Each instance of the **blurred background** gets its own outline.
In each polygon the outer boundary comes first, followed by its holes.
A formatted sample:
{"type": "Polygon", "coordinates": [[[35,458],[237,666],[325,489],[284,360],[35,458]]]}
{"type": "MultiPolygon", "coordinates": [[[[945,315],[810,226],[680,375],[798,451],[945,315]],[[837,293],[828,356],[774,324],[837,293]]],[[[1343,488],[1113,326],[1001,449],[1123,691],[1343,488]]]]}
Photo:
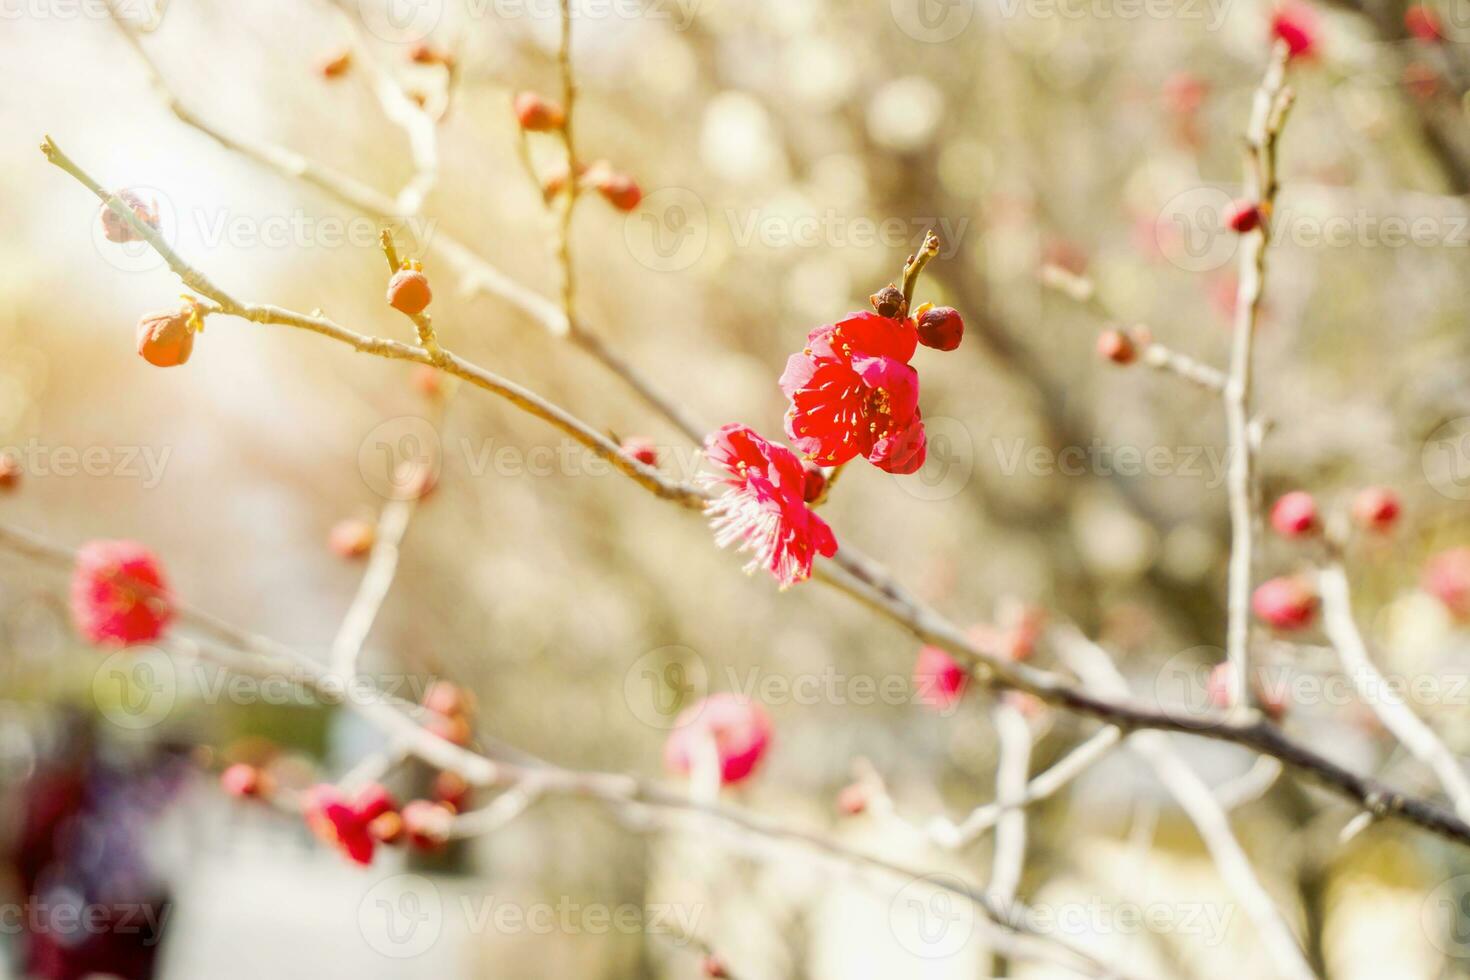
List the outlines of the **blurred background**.
{"type": "MultiPolygon", "coordinates": [[[[579,309],[589,325],[709,429],[736,420],[779,438],[785,403],[774,381],[809,329],[863,307],[933,227],[944,243],[917,296],[960,309],[969,331],[956,353],[919,352],[931,461],[910,478],[854,467],[823,512],[837,533],[960,623],[988,623],[1013,599],[1041,606],[1109,645],[1142,698],[1199,700],[1224,638],[1224,425],[1215,396],[1166,375],[1098,359],[1099,310],[1209,364],[1227,363],[1236,248],[1218,216],[1240,187],[1242,129],[1268,52],[1269,6],[1246,0],[896,0],[881,4],[819,0],[576,1],[577,148],[635,177],[644,201],[626,215],[589,194],[571,226],[579,309]],[[1091,285],[1091,305],[1049,289],[1058,269],[1091,285]]],[[[94,198],[36,151],[46,133],[100,182],[154,200],[174,247],[238,299],[323,312],[361,332],[412,341],[410,324],[385,306],[379,221],[184,124],[102,4],[0,0],[5,235],[0,277],[0,444],[22,469],[0,521],[72,547],[92,538],[137,538],[159,552],[176,592],[198,607],[323,658],[363,571],[327,547],[334,524],[374,518],[393,492],[390,458],[431,459],[439,478],[407,530],[399,575],[365,649],[363,673],[408,698],[443,677],[475,693],[480,736],[571,766],[660,776],[671,666],[703,692],[740,690],[766,701],[776,730],[768,759],[734,801],[912,866],[983,882],[991,843],[946,854],[877,816],[841,817],[831,802],[866,757],[916,824],[993,800],[998,743],[986,691],[937,713],[909,685],[917,644],[907,633],[815,583],[782,592],[712,544],[703,522],[602,471],[547,426],[480,392],[424,394],[410,365],[366,357],[308,333],[212,317],[187,366],[161,372],[134,355],[137,317],[177,305],[181,284],[147,249],[103,241],[94,198]]],[[[314,843],[298,818],[226,798],[214,775],[230,761],[260,762],[285,786],[338,777],[384,742],[356,718],[277,688],[229,688],[223,673],[150,650],[109,658],[72,634],[62,575],[0,555],[0,948],[14,977],[697,977],[699,948],[651,922],[674,913],[747,977],[1054,976],[1056,968],[999,958],[978,925],[939,957],[905,942],[892,890],[806,854],[733,840],[700,822],[649,834],[590,802],[546,800],[500,830],[427,857],[386,851],[365,871],[314,843]],[[126,908],[144,930],[65,928],[57,914],[126,908]],[[405,942],[375,914],[385,904],[431,922],[405,942]],[[632,909],[624,928],[592,915],[632,909]]],[[[1257,358],[1264,499],[1304,486],[1332,513],[1367,483],[1395,487],[1406,505],[1400,532],[1351,553],[1358,618],[1387,674],[1437,680],[1415,707],[1455,750],[1470,744],[1465,633],[1419,583],[1428,556],[1470,542],[1470,202],[1470,7],[1440,5],[1441,40],[1411,37],[1398,2],[1318,7],[1319,51],[1292,68],[1298,103],[1281,146],[1283,182],[1257,358]]],[[[394,197],[416,174],[408,139],[380,105],[375,67],[436,114],[438,173],[418,214],[393,225],[401,250],[424,259],[440,341],[616,435],[652,438],[672,476],[699,466],[687,442],[589,357],[492,295],[464,290],[434,241],[450,236],[543,296],[559,294],[552,221],[522,160],[511,98],[525,88],[556,95],[557,5],[539,0],[252,2],[123,0],[118,10],[185,110],[231,138],[299,153],[394,197]],[[411,57],[422,42],[454,55],[454,71],[411,57]],[[322,66],[357,45],[351,66],[329,77],[322,66]]],[[[1032,807],[1023,901],[1085,913],[1073,938],[1142,976],[1273,976],[1270,960],[1182,814],[1133,756],[1114,752],[1063,794],[1032,807]]],[[[1470,976],[1470,863],[1464,850],[1398,825],[1373,826],[1339,845],[1347,807],[1288,776],[1233,812],[1235,830],[1320,972],[1339,978],[1470,976]]],[[[1263,663],[1295,692],[1287,729],[1343,762],[1425,794],[1436,784],[1377,728],[1316,633],[1290,645],[1261,636],[1263,663]]],[[[1045,710],[1031,718],[1036,773],[1097,726],[1045,710]]],[[[1251,771],[1248,755],[1207,741],[1179,741],[1191,764],[1216,785],[1251,771]]],[[[1294,571],[1302,553],[1268,541],[1261,573],[1294,571]]],[[[530,165],[551,172],[558,144],[531,133],[530,165]]],[[[395,778],[406,795],[429,777],[410,768],[395,778]]]]}

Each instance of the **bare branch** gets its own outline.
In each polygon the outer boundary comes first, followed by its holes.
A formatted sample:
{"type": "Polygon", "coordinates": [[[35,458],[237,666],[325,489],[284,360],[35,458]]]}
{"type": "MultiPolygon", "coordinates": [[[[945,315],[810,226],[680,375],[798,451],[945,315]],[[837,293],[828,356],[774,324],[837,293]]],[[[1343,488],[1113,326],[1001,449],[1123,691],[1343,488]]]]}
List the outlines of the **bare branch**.
{"type": "MultiPolygon", "coordinates": [[[[1282,976],[1302,980],[1316,976],[1280,911],[1259,881],[1243,849],[1233,834],[1225,811],[1209,787],[1182,758],[1162,733],[1152,732],[1135,733],[1128,741],[1129,748],[1149,762],[1161,781],[1195,825],[1223,879],[1247,911],[1282,976]]],[[[1061,654],[1089,685],[1121,697],[1127,693],[1126,683],[1106,652],[1073,629],[1060,629],[1061,654]]]]}
{"type": "Polygon", "coordinates": [[[1323,612],[1324,629],[1339,653],[1345,673],[1350,677],[1363,701],[1413,756],[1428,767],[1437,777],[1461,818],[1470,819],[1470,782],[1461,763],[1427,724],[1420,719],[1391,686],[1374,664],[1353,615],[1346,571],[1336,561],[1318,573],[1323,612]]]}
{"type": "Polygon", "coordinates": [[[1277,190],[1276,151],[1278,139],[1291,103],[1291,94],[1284,86],[1289,52],[1283,41],[1274,45],[1265,76],[1255,94],[1246,133],[1245,194],[1263,214],[1257,227],[1241,236],[1238,286],[1229,373],[1223,396],[1227,425],[1227,489],[1232,532],[1228,574],[1228,618],[1226,648],[1228,668],[1227,697],[1240,718],[1251,708],[1249,673],[1250,603],[1254,571],[1254,543],[1257,519],[1255,503],[1254,448],[1250,430],[1250,410],[1253,379],[1253,341],[1263,295],[1272,211],[1277,190]]]}

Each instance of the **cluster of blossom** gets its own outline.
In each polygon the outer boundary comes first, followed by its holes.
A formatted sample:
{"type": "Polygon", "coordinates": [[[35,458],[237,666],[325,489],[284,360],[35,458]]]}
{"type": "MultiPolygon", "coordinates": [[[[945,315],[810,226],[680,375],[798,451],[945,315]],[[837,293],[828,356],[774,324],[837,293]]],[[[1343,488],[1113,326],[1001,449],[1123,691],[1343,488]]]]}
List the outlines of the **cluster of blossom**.
{"type": "Polygon", "coordinates": [[[913,474],[925,462],[926,440],[920,408],[918,374],[910,363],[919,344],[946,351],[956,349],[963,335],[963,321],[954,309],[924,305],[916,319],[909,317],[900,292],[890,287],[872,298],[878,312],[858,312],[810,331],[802,351],[791,355],[778,384],[790,403],[784,419],[787,436],[805,459],[740,424],[725,425],[707,440],[706,457],[723,472],[707,480],[726,489],[708,507],[720,546],[736,544],[753,555],[747,569],[766,567],[783,587],[808,579],[816,555],[831,557],[838,548],[829,526],[811,509],[825,495],[829,476],[820,468],[842,466],[860,456],[887,473],[913,474]]]}
{"type": "MultiPolygon", "coordinates": [[[[1259,618],[1275,629],[1289,631],[1307,628],[1315,622],[1319,603],[1316,587],[1310,577],[1298,573],[1269,579],[1256,588],[1252,597],[1252,609],[1259,618]]],[[[1276,500],[1270,511],[1269,522],[1272,529],[1280,537],[1291,540],[1308,540],[1320,537],[1324,529],[1316,500],[1309,492],[1297,490],[1287,493],[1276,500]]],[[[1390,533],[1398,523],[1402,508],[1398,495],[1390,488],[1368,487],[1358,491],[1350,503],[1349,514],[1352,524],[1366,533],[1380,535],[1390,533]]]]}

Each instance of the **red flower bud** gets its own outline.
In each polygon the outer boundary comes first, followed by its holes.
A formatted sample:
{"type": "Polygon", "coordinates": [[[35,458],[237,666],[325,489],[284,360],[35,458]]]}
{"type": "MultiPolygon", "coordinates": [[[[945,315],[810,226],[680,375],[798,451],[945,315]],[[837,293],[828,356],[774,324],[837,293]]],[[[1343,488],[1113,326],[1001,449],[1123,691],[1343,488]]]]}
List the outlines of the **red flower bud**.
{"type": "Polygon", "coordinates": [[[942,648],[927,645],[922,647],[917,657],[913,672],[913,681],[919,703],[941,710],[949,707],[960,699],[969,681],[969,676],[965,669],[942,648]]]}
{"type": "Polygon", "coordinates": [[[161,636],[176,615],[158,558],[141,544],[129,541],[96,540],[87,543],[78,551],[70,591],[71,608],[77,631],[91,643],[120,646],[151,642],[161,636]]]}
{"type": "Polygon", "coordinates": [[[1423,579],[1423,588],[1439,599],[1457,620],[1470,620],[1470,547],[1459,547],[1441,553],[1431,558],[1426,567],[1423,579]]]}
{"type": "Polygon", "coordinates": [[[229,795],[241,798],[252,798],[262,795],[265,780],[260,770],[255,766],[244,763],[236,763],[226,768],[222,773],[220,779],[221,786],[229,795]]]}
{"type": "Polygon", "coordinates": [[[432,65],[441,64],[447,67],[452,66],[454,60],[452,56],[435,48],[424,42],[416,43],[410,50],[409,57],[413,63],[421,65],[432,65]]]}
{"type": "Polygon", "coordinates": [[[595,182],[596,190],[618,210],[628,212],[636,208],[641,201],[642,193],[637,183],[628,175],[607,170],[595,182]]]}
{"type": "MultiPolygon", "coordinates": [[[[100,208],[99,219],[105,237],[111,242],[124,243],[142,240],[130,224],[104,202],[100,208]]],[[[156,202],[147,203],[137,194],[129,190],[121,190],[116,195],[132,212],[139,221],[156,231],[160,225],[156,202]]]]}
{"type": "Polygon", "coordinates": [[[332,55],[328,56],[319,64],[318,71],[325,79],[336,79],[346,74],[352,65],[352,55],[350,50],[343,50],[332,55]]]}
{"type": "Polygon", "coordinates": [[[22,471],[19,463],[11,454],[0,454],[0,490],[13,490],[19,482],[22,471]]]}
{"type": "Polygon", "coordinates": [[[469,721],[462,713],[450,716],[435,716],[428,719],[424,722],[425,729],[448,742],[461,746],[468,746],[472,737],[472,729],[469,721]]]}
{"type": "Polygon", "coordinates": [[[514,101],[514,112],[521,127],[528,131],[549,131],[559,129],[564,125],[566,119],[564,110],[560,104],[531,91],[523,91],[516,95],[514,101]]]}
{"type": "Polygon", "coordinates": [[[437,397],[442,394],[443,382],[442,376],[439,370],[427,364],[417,364],[414,369],[412,375],[413,386],[422,394],[431,398],[437,397]]]}
{"type": "Polygon", "coordinates": [[[1294,491],[1284,495],[1276,501],[1271,510],[1270,523],[1275,532],[1285,538],[1300,538],[1315,534],[1320,528],[1316,503],[1312,495],[1304,491],[1294,491]]]}
{"type": "Polygon", "coordinates": [[[1414,38],[1427,43],[1434,43],[1443,39],[1442,27],[1438,14],[1427,5],[1419,4],[1407,8],[1404,15],[1405,28],[1414,38]]]}
{"type": "Polygon", "coordinates": [[[418,268],[403,268],[392,276],[387,291],[387,301],[394,308],[410,316],[418,315],[426,309],[432,300],[432,294],[427,277],[418,268]]]}
{"type": "Polygon", "coordinates": [[[713,980],[721,980],[730,976],[722,961],[713,954],[707,954],[702,961],[702,971],[704,976],[713,980]]]}
{"type": "Polygon", "coordinates": [[[866,810],[869,801],[867,788],[862,783],[854,783],[842,788],[837,797],[837,807],[840,812],[849,816],[861,814],[866,810]]]}
{"type": "Polygon", "coordinates": [[[346,519],[334,524],[329,533],[328,542],[330,550],[342,558],[356,558],[364,556],[371,551],[375,540],[375,527],[366,521],[355,519],[346,519]]]}
{"type": "Polygon", "coordinates": [[[1318,17],[1313,9],[1301,3],[1289,2],[1279,7],[1273,15],[1271,22],[1271,33],[1273,37],[1285,43],[1291,57],[1308,56],[1315,52],[1319,31],[1318,17]]]}
{"type": "Polygon", "coordinates": [[[1200,108],[1209,91],[1207,83],[1191,72],[1181,71],[1168,76],[1163,85],[1163,97],[1165,105],[1171,112],[1181,115],[1191,115],[1200,108]]]}
{"type": "Polygon", "coordinates": [[[711,749],[722,784],[735,784],[750,777],[766,754],[771,740],[772,722],[762,704],[722,691],[701,700],[680,714],[666,740],[664,756],[666,767],[677,774],[695,774],[711,749]]]}
{"type": "Polygon", "coordinates": [[[917,320],[918,341],[927,347],[942,351],[951,351],[959,346],[963,337],[964,325],[961,317],[955,309],[948,307],[934,307],[925,311],[917,320]]]}
{"type": "Polygon", "coordinates": [[[1364,529],[1379,533],[1385,533],[1393,528],[1401,512],[1400,500],[1393,490],[1382,487],[1367,487],[1358,492],[1352,501],[1351,514],[1354,522],[1364,529]]]}
{"type": "Polygon", "coordinates": [[[1298,577],[1278,577],[1262,583],[1255,591],[1252,598],[1252,608],[1260,619],[1275,628],[1284,631],[1296,630],[1309,626],[1315,619],[1319,599],[1309,580],[1298,577]]]}
{"type": "Polygon", "coordinates": [[[1262,215],[1261,210],[1255,202],[1244,199],[1237,199],[1229,204],[1224,213],[1224,224],[1233,231],[1243,234],[1251,231],[1260,226],[1262,215]]]}
{"type": "Polygon", "coordinates": [[[1121,365],[1126,365],[1131,363],[1136,359],[1137,351],[1135,344],[1129,336],[1121,331],[1113,329],[1108,329],[1099,334],[1096,348],[1099,355],[1103,358],[1121,365]]]}
{"type": "Polygon", "coordinates": [[[453,826],[454,812],[444,805],[426,800],[415,800],[406,805],[401,812],[404,832],[411,846],[425,850],[437,848],[448,840],[453,826]]]}
{"type": "Polygon", "coordinates": [[[354,809],[360,821],[366,824],[385,814],[399,809],[393,795],[381,784],[374,782],[363,787],[356,796],[354,803],[354,809]]]}
{"type": "Polygon", "coordinates": [[[659,462],[659,456],[658,449],[651,440],[643,437],[631,437],[623,441],[621,448],[623,453],[650,467],[656,467],[659,462]]]}
{"type": "Polygon", "coordinates": [[[819,465],[807,460],[802,460],[802,466],[805,478],[803,496],[804,502],[809,504],[818,501],[826,491],[828,484],[828,478],[825,470],[819,465]]]}
{"type": "Polygon", "coordinates": [[[391,810],[383,813],[368,822],[367,827],[368,834],[376,840],[386,844],[395,844],[404,838],[404,823],[401,813],[395,810],[391,810]]]}
{"type": "Polygon", "coordinates": [[[169,367],[183,365],[191,355],[194,342],[194,311],[188,307],[177,311],[149,313],[139,320],[136,332],[137,353],[151,364],[160,367],[169,367]]]}
{"type": "Polygon", "coordinates": [[[452,770],[440,771],[434,780],[433,789],[434,798],[457,812],[463,812],[471,787],[461,774],[452,770]]]}
{"type": "Polygon", "coordinates": [[[436,680],[429,686],[423,698],[423,706],[429,711],[445,717],[464,714],[468,714],[472,707],[469,697],[463,689],[449,681],[436,680]]]}

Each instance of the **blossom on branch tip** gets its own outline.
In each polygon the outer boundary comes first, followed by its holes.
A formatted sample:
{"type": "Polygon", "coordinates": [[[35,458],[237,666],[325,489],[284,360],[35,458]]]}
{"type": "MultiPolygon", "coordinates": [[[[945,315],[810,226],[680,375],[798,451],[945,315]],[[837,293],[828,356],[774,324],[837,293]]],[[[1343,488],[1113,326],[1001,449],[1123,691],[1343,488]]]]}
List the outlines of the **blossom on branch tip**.
{"type": "Polygon", "coordinates": [[[234,763],[221,772],[220,783],[225,792],[238,798],[252,798],[262,795],[265,791],[265,782],[264,775],[258,767],[247,763],[234,763]]]}
{"type": "Polygon", "coordinates": [[[1401,504],[1398,496],[1393,490],[1383,487],[1368,487],[1358,491],[1351,504],[1351,515],[1355,523],[1362,529],[1377,533],[1385,533],[1391,530],[1397,522],[1401,511],[1401,504]]]}
{"type": "Polygon", "coordinates": [[[642,189],[631,176],[614,170],[604,161],[600,161],[588,169],[581,180],[592,187],[617,210],[628,212],[636,208],[642,200],[642,189]]]}
{"type": "Polygon", "coordinates": [[[371,820],[345,799],[338,788],[329,784],[320,784],[305,793],[303,815],[310,829],[322,841],[333,846],[356,864],[371,865],[376,841],[368,829],[371,820]]]}
{"type": "Polygon", "coordinates": [[[1426,566],[1423,578],[1423,586],[1426,591],[1440,600],[1456,619],[1462,621],[1470,620],[1470,547],[1458,547],[1440,553],[1432,557],[1426,566]]]}
{"type": "Polygon", "coordinates": [[[136,345],[138,354],[149,363],[158,367],[178,366],[187,362],[192,353],[195,333],[201,328],[201,322],[196,309],[190,305],[178,310],[145,314],[139,321],[136,330],[136,345]]]}
{"type": "Polygon", "coordinates": [[[401,812],[404,832],[410,845],[421,850],[433,850],[443,845],[451,834],[456,813],[447,805],[426,800],[414,800],[405,806],[401,812]]]}
{"type": "Polygon", "coordinates": [[[328,545],[331,551],[340,557],[349,559],[361,557],[371,552],[376,536],[376,529],[371,523],[358,519],[345,519],[336,523],[330,530],[328,538],[328,545]]]}
{"type": "Polygon", "coordinates": [[[937,646],[925,645],[919,651],[913,671],[913,681],[918,702],[938,710],[948,709],[961,698],[969,680],[968,672],[945,650],[937,646]]]}
{"type": "Polygon", "coordinates": [[[791,356],[778,384],[791,402],[786,417],[786,430],[795,447],[815,463],[835,467],[860,455],[887,472],[903,475],[917,471],[926,459],[926,438],[919,406],[918,374],[909,364],[919,340],[913,320],[895,320],[863,311],[810,332],[804,350],[791,356]]]}
{"type": "Polygon", "coordinates": [[[1224,211],[1223,220],[1226,227],[1239,234],[1245,234],[1259,227],[1261,223],[1262,213],[1260,206],[1256,202],[1246,199],[1239,199],[1231,202],[1224,211]]]}
{"type": "Polygon", "coordinates": [[[1287,2],[1277,8],[1271,18],[1271,35],[1286,45],[1291,57],[1312,56],[1316,51],[1320,30],[1317,13],[1310,7],[1299,2],[1287,2]]]}
{"type": "Polygon", "coordinates": [[[1098,355],[1105,359],[1121,365],[1131,364],[1137,358],[1137,347],[1128,334],[1116,329],[1107,329],[1099,334],[1096,347],[1098,355]]]}
{"type": "Polygon", "coordinates": [[[762,705],[735,694],[723,692],[711,695],[692,705],[678,716],[665,744],[664,761],[668,770],[683,775],[698,774],[703,753],[714,752],[710,761],[717,764],[721,784],[727,785],[737,783],[751,776],[767,752],[772,732],[771,719],[762,705]]]}
{"type": "Polygon", "coordinates": [[[1318,596],[1310,581],[1301,577],[1290,576],[1271,579],[1258,586],[1252,595],[1252,607],[1255,613],[1262,621],[1279,630],[1292,631],[1310,626],[1316,617],[1318,606],[1318,596]]]}
{"type": "Polygon", "coordinates": [[[343,50],[325,58],[319,63],[318,70],[322,77],[328,79],[335,79],[344,76],[352,66],[352,54],[350,50],[343,50]]]}
{"type": "Polygon", "coordinates": [[[658,447],[649,439],[645,437],[629,437],[623,441],[620,447],[624,454],[649,467],[656,467],[659,462],[659,456],[658,447]]]}
{"type": "Polygon", "coordinates": [[[1302,538],[1316,533],[1320,527],[1316,502],[1312,495],[1304,491],[1292,491],[1279,498],[1272,507],[1270,514],[1270,525],[1277,534],[1288,539],[1302,538]]]}
{"type": "Polygon", "coordinates": [[[514,111],[521,128],[527,131],[541,132],[559,129],[565,124],[566,118],[564,108],[557,102],[530,91],[522,91],[514,97],[514,111]]]}
{"type": "Polygon", "coordinates": [[[410,316],[418,315],[426,309],[432,300],[432,293],[428,280],[418,263],[408,263],[391,277],[387,290],[387,301],[394,308],[410,316]]]}
{"type": "Polygon", "coordinates": [[[95,644],[122,646],[150,642],[160,637],[176,615],[158,558],[138,542],[115,540],[90,541],[78,551],[70,591],[70,604],[76,627],[83,637],[95,644]]]}
{"type": "Polygon", "coordinates": [[[1421,42],[1436,43],[1444,39],[1441,21],[1435,10],[1425,4],[1418,4],[1408,8],[1404,14],[1404,24],[1407,32],[1421,42]]]}
{"type": "Polygon", "coordinates": [[[707,438],[705,454],[712,464],[724,470],[724,474],[706,474],[703,482],[727,489],[705,507],[720,548],[739,543],[739,550],[752,553],[746,572],[764,566],[784,588],[809,578],[816,555],[830,557],[837,552],[837,543],[828,525],[806,505],[807,475],[799,458],[791,450],[765,439],[747,426],[729,423],[707,438]]]}
{"type": "Polygon", "coordinates": [[[959,313],[951,307],[931,307],[919,313],[917,320],[918,341],[928,348],[944,351],[955,350],[963,340],[964,324],[959,313]]]}

